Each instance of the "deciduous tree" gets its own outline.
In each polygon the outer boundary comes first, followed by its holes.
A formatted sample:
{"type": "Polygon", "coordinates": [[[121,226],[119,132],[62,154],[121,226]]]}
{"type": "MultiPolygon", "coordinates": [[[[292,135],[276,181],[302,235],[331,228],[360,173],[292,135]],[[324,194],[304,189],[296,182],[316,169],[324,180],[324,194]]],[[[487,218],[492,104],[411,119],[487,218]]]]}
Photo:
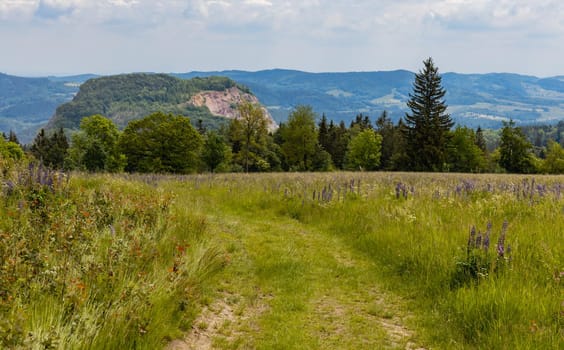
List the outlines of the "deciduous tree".
{"type": "Polygon", "coordinates": [[[449,163],[450,171],[463,172],[478,172],[483,171],[486,166],[486,161],[484,151],[478,146],[476,133],[471,129],[467,127],[457,127],[453,132],[450,142],[449,153],[449,163]]]}
{"type": "Polygon", "coordinates": [[[551,174],[564,174],[564,148],[558,143],[554,141],[550,140],[547,147],[545,160],[543,161],[542,170],[543,172],[551,174]]]}
{"type": "Polygon", "coordinates": [[[120,148],[127,158],[126,170],[134,172],[177,173],[188,173],[196,171],[199,165],[199,156],[203,141],[201,136],[191,124],[189,118],[179,115],[165,114],[161,112],[156,112],[142,119],[130,122],[124,130],[119,141],[120,148]]]}
{"type": "Polygon", "coordinates": [[[284,141],[281,146],[282,152],[290,169],[299,170],[312,170],[312,161],[317,149],[318,137],[315,122],[315,114],[310,106],[298,106],[289,116],[281,135],[284,141]]]}
{"type": "Polygon", "coordinates": [[[348,168],[352,170],[376,170],[380,163],[382,136],[374,132],[372,129],[366,128],[351,139],[346,156],[348,168]]]}
{"type": "Polygon", "coordinates": [[[205,134],[202,152],[202,160],[205,165],[207,170],[212,172],[212,173],[222,166],[226,170],[231,159],[231,150],[224,138],[215,131],[210,131],[205,134]]]}
{"type": "Polygon", "coordinates": [[[243,102],[238,107],[239,114],[237,118],[231,120],[229,127],[229,135],[232,146],[235,161],[247,172],[250,170],[260,171],[264,170],[265,163],[270,164],[266,161],[265,153],[267,153],[268,121],[261,106],[253,104],[249,102],[243,102]]]}
{"type": "Polygon", "coordinates": [[[117,172],[124,170],[126,161],[124,155],[119,152],[118,146],[118,142],[120,134],[115,124],[109,119],[100,115],[95,115],[81,119],[80,131],[73,135],[69,154],[66,160],[67,166],[74,169],[79,169],[94,172],[98,171],[117,172]]]}
{"type": "Polygon", "coordinates": [[[516,127],[514,121],[510,120],[509,122],[503,122],[503,127],[501,132],[501,136],[499,150],[500,156],[499,165],[509,172],[516,173],[530,173],[535,171],[532,152],[532,145],[526,138],[520,128],[516,127]]]}

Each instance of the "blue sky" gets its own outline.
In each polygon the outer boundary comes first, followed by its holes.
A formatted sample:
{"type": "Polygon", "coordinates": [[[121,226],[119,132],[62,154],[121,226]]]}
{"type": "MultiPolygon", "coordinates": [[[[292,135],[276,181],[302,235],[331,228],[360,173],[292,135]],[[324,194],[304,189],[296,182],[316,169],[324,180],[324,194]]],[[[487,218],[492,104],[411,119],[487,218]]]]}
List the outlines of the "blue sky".
{"type": "Polygon", "coordinates": [[[432,56],[442,72],[453,71],[464,73],[509,72],[545,76],[564,75],[564,0],[258,0],[0,0],[0,72],[27,76],[90,73],[108,74],[137,71],[176,72],[204,70],[289,68],[315,72],[330,71],[368,71],[401,69],[418,70],[426,57],[432,56]]]}

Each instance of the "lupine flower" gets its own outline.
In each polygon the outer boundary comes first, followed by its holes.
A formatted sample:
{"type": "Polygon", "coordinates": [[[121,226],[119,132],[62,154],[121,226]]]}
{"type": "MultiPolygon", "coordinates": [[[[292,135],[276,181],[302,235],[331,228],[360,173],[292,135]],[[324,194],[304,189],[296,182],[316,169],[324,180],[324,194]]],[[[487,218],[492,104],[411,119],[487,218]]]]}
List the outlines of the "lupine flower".
{"type": "Polygon", "coordinates": [[[475,226],[472,226],[469,236],[467,246],[469,251],[474,248],[475,248],[475,240],[476,230],[475,226]]]}
{"type": "Polygon", "coordinates": [[[401,190],[403,185],[400,181],[399,183],[397,183],[395,188],[396,198],[399,199],[400,197],[401,190]]]}
{"type": "Polygon", "coordinates": [[[505,252],[505,248],[504,243],[505,245],[505,239],[506,231],[508,226],[508,222],[506,221],[505,220],[502,226],[502,230],[500,236],[498,240],[497,247],[497,251],[498,257],[504,257],[505,252]]]}
{"type": "Polygon", "coordinates": [[[478,233],[476,237],[475,246],[476,248],[480,248],[482,243],[482,235],[480,231],[478,231],[478,233]]]}
{"type": "Polygon", "coordinates": [[[488,230],[485,234],[483,241],[483,249],[487,252],[489,248],[490,244],[490,231],[488,230]]]}

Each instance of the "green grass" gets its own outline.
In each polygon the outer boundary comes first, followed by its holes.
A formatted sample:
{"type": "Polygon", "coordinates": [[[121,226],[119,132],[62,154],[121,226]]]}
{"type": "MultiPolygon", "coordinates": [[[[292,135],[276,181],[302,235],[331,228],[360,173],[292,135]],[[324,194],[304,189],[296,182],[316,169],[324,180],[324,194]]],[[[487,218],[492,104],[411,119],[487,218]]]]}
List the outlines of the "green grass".
{"type": "Polygon", "coordinates": [[[273,174],[172,177],[76,176],[53,192],[22,185],[14,192],[4,191],[0,213],[1,298],[0,345],[7,348],[164,348],[170,340],[186,338],[186,343],[200,341],[221,349],[400,349],[421,347],[437,349],[558,349],[564,341],[563,279],[564,177],[534,177],[490,175],[382,173],[333,173],[329,174],[273,174]],[[489,250],[467,247],[471,226],[483,233],[489,221],[492,225],[489,250]],[[508,222],[505,245],[511,244],[511,253],[499,258],[495,247],[504,221],[508,222]]]}
{"type": "MultiPolygon", "coordinates": [[[[0,211],[0,313],[0,348],[69,349],[103,349],[134,348],[153,349],[165,346],[168,339],[180,338],[198,312],[206,283],[225,263],[220,250],[201,233],[205,230],[205,218],[182,212],[181,217],[175,216],[182,209],[175,203],[174,194],[136,180],[105,176],[76,176],[68,181],[50,185],[21,169],[18,182],[3,193],[0,211]]],[[[45,169],[39,169],[43,177],[53,177],[45,169]]]]}
{"type": "MultiPolygon", "coordinates": [[[[337,237],[330,237],[291,218],[280,216],[277,210],[265,207],[265,203],[259,203],[257,208],[252,208],[252,203],[243,202],[240,206],[225,197],[214,197],[214,191],[207,188],[201,193],[210,203],[207,213],[218,231],[224,230],[222,235],[231,252],[231,263],[222,273],[222,293],[230,296],[237,295],[235,303],[241,310],[242,318],[233,326],[239,336],[234,337],[218,332],[216,343],[223,348],[287,349],[350,348],[377,347],[388,343],[387,334],[378,318],[367,311],[380,300],[380,308],[393,298],[379,289],[375,265],[360,255],[338,249],[347,249],[337,237]]],[[[393,318],[391,311],[387,310],[387,319],[393,318]]]]}
{"type": "Polygon", "coordinates": [[[531,349],[560,347],[563,335],[563,293],[560,274],[563,270],[564,199],[555,186],[562,186],[564,177],[536,177],[535,184],[521,176],[377,173],[373,174],[341,174],[232,175],[190,178],[196,190],[189,195],[203,201],[205,211],[217,230],[230,226],[231,233],[222,238],[235,254],[232,263],[223,273],[232,293],[243,291],[243,301],[254,293],[268,296],[262,298],[266,311],[252,317],[254,326],[244,331],[241,340],[221,341],[221,348],[336,348],[405,347],[407,342],[434,348],[531,349]],[[459,266],[468,262],[467,243],[471,226],[484,232],[488,221],[492,223],[491,241],[488,253],[489,269],[479,276],[460,275],[459,266]],[[497,259],[496,244],[504,221],[508,222],[506,243],[512,246],[511,258],[497,259]],[[405,334],[392,342],[394,330],[385,324],[387,319],[405,329],[405,334]],[[400,181],[408,186],[407,197],[396,198],[395,188],[400,181]],[[330,187],[334,190],[330,201],[319,200],[330,187]],[[539,189],[536,185],[546,185],[548,190],[539,189]]]}

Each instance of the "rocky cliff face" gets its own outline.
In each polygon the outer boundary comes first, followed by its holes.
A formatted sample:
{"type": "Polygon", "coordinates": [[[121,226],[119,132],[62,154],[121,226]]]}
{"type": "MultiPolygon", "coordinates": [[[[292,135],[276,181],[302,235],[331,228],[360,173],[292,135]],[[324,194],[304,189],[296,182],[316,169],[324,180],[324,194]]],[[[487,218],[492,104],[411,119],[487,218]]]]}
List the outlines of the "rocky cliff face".
{"type": "MultiPolygon", "coordinates": [[[[237,87],[232,87],[222,91],[203,91],[196,94],[190,99],[190,103],[197,107],[207,107],[213,115],[225,117],[231,119],[238,117],[238,113],[237,106],[243,102],[249,102],[253,104],[260,104],[260,103],[256,96],[250,94],[242,91],[237,87]]],[[[269,130],[275,130],[278,126],[266,108],[262,106],[262,109],[269,122],[269,130]]]]}

